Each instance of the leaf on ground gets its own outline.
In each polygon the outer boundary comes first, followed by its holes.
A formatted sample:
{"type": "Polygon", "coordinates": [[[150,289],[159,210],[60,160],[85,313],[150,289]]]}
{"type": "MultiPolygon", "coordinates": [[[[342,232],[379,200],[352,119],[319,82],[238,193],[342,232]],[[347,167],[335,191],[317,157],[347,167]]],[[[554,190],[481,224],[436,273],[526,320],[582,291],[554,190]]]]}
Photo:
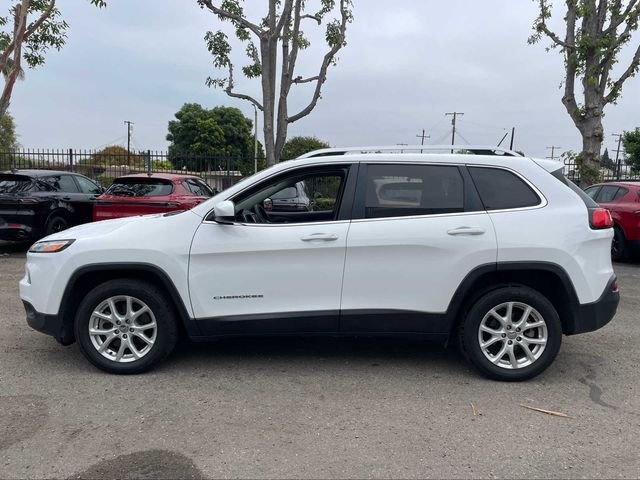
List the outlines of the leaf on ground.
{"type": "Polygon", "coordinates": [[[472,413],[474,417],[478,415],[478,410],[476,405],[475,402],[471,402],[470,404],[472,412],[472,413]]]}

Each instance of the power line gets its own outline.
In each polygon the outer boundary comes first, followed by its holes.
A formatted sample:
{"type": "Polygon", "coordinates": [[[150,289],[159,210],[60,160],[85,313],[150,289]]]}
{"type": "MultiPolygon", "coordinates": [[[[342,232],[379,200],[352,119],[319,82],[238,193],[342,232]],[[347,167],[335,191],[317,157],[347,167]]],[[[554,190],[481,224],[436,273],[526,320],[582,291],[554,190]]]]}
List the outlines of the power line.
{"type": "MultiPolygon", "coordinates": [[[[452,137],[451,146],[455,145],[456,122],[458,116],[462,116],[465,114],[462,112],[455,112],[445,113],[445,116],[452,116],[452,137]]],[[[453,149],[451,149],[451,153],[453,154],[453,149]]]]}

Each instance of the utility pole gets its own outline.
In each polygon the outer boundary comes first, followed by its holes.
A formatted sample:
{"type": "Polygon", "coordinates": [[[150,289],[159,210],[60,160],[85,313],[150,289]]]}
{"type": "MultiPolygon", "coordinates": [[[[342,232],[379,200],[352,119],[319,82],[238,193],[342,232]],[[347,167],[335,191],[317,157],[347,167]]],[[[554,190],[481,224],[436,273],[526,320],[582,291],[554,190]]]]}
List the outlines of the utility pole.
{"type": "MultiPolygon", "coordinates": [[[[406,143],[398,143],[395,145],[402,146],[408,146],[408,144],[406,143]]],[[[402,149],[401,148],[400,153],[404,153],[404,150],[402,149]]]]}
{"type": "MultiPolygon", "coordinates": [[[[422,134],[420,135],[421,134],[416,135],[417,138],[421,138],[421,145],[424,145],[425,138],[430,138],[430,135],[426,135],[426,133],[425,129],[422,129],[422,134]]],[[[423,153],[423,150],[421,150],[420,153],[423,153]]]]}
{"type": "Polygon", "coordinates": [[[254,103],[254,111],[255,115],[254,122],[254,173],[258,173],[258,140],[257,136],[258,132],[258,113],[256,105],[254,103]]]}
{"type": "Polygon", "coordinates": [[[124,124],[127,125],[127,165],[130,166],[130,148],[133,122],[129,121],[124,121],[124,124]]]}
{"type": "MultiPolygon", "coordinates": [[[[455,145],[455,141],[456,125],[457,116],[462,116],[465,114],[462,112],[455,112],[445,113],[445,116],[452,116],[452,139],[451,146],[455,145]]],[[[451,153],[453,154],[453,149],[451,149],[451,153]]]]}
{"type": "Polygon", "coordinates": [[[616,165],[616,179],[618,180],[620,179],[621,169],[621,160],[619,155],[621,151],[621,144],[624,133],[624,132],[620,134],[612,134],[612,136],[617,137],[618,137],[618,143],[616,151],[616,157],[615,161],[616,165]]]}
{"type": "Polygon", "coordinates": [[[549,146],[551,147],[546,147],[547,150],[551,150],[551,156],[546,158],[550,158],[551,160],[555,160],[555,151],[556,149],[560,149],[563,147],[557,146],[549,146]]]}
{"type": "Polygon", "coordinates": [[[417,138],[421,138],[421,145],[425,145],[424,144],[425,139],[429,139],[430,137],[430,135],[426,135],[426,133],[425,129],[423,129],[421,134],[416,135],[417,138]]]}

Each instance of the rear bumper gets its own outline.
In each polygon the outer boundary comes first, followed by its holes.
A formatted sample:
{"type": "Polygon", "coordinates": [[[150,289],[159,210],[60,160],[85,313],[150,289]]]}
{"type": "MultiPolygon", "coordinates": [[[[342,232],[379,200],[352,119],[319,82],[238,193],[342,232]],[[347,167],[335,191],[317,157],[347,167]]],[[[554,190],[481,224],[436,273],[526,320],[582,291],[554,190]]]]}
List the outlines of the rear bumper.
{"type": "Polygon", "coordinates": [[[45,334],[53,336],[57,341],[63,345],[69,345],[75,342],[75,338],[72,330],[63,324],[61,316],[44,314],[36,311],[35,309],[30,303],[23,300],[24,308],[25,308],[27,324],[33,329],[45,334]]]}
{"type": "Polygon", "coordinates": [[[33,228],[27,225],[17,224],[4,224],[0,223],[0,240],[9,241],[19,241],[26,240],[34,238],[34,232],[33,228]]]}
{"type": "Polygon", "coordinates": [[[579,306],[572,324],[567,326],[564,333],[570,335],[591,332],[601,328],[608,324],[614,317],[619,303],[620,297],[618,289],[613,287],[616,282],[616,278],[614,275],[606,286],[604,291],[599,299],[595,302],[579,306]]]}

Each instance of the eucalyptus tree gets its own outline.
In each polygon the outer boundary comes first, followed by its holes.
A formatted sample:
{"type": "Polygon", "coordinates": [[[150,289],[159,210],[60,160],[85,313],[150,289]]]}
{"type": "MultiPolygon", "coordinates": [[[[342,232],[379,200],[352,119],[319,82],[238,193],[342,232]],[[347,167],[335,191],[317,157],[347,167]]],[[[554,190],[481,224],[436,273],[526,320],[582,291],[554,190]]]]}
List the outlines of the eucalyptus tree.
{"type": "MultiPolygon", "coordinates": [[[[45,63],[45,55],[50,48],[59,50],[64,46],[69,25],[62,17],[56,5],[56,0],[9,0],[9,6],[7,14],[0,17],[0,70],[4,78],[4,85],[0,99],[0,119],[4,116],[9,106],[12,94],[16,81],[24,76],[23,60],[29,68],[35,68],[45,63]]],[[[106,5],[105,0],[88,0],[94,5],[101,7],[106,5]]]]}
{"type": "Polygon", "coordinates": [[[257,21],[251,21],[245,13],[242,0],[196,0],[200,6],[215,15],[222,21],[229,21],[234,28],[237,39],[245,45],[245,51],[250,63],[240,69],[246,78],[260,78],[262,95],[260,99],[236,90],[236,63],[231,58],[232,48],[228,37],[222,30],[206,32],[205,39],[208,48],[214,59],[214,67],[226,70],[223,78],[208,78],[206,84],[224,89],[227,95],[248,101],[262,112],[264,140],[267,165],[272,165],[278,162],[285,144],[289,125],[310,114],[319,101],[329,68],[336,63],[338,53],[346,44],[347,27],[352,20],[352,0],[319,0],[316,10],[311,11],[305,0],[268,0],[266,15],[257,21]],[[305,33],[308,23],[320,27],[324,24],[327,49],[316,72],[309,76],[300,75],[295,69],[300,53],[310,47],[310,42],[305,33]],[[296,113],[290,113],[288,100],[293,86],[312,85],[311,100],[296,113]]]}
{"type": "Polygon", "coordinates": [[[549,25],[554,11],[551,0],[534,0],[538,5],[539,14],[534,23],[535,32],[528,41],[533,44],[545,37],[551,41],[550,49],[560,49],[564,58],[564,73],[562,102],[582,137],[582,150],[578,157],[582,185],[598,180],[600,155],[604,138],[603,121],[604,109],[609,104],[615,103],[620,99],[623,84],[638,72],[640,65],[640,42],[632,42],[634,33],[637,29],[640,16],[640,0],[565,0],[563,31],[556,34],[549,25]],[[620,68],[615,68],[623,48],[631,43],[632,49],[631,60],[620,68]]]}

